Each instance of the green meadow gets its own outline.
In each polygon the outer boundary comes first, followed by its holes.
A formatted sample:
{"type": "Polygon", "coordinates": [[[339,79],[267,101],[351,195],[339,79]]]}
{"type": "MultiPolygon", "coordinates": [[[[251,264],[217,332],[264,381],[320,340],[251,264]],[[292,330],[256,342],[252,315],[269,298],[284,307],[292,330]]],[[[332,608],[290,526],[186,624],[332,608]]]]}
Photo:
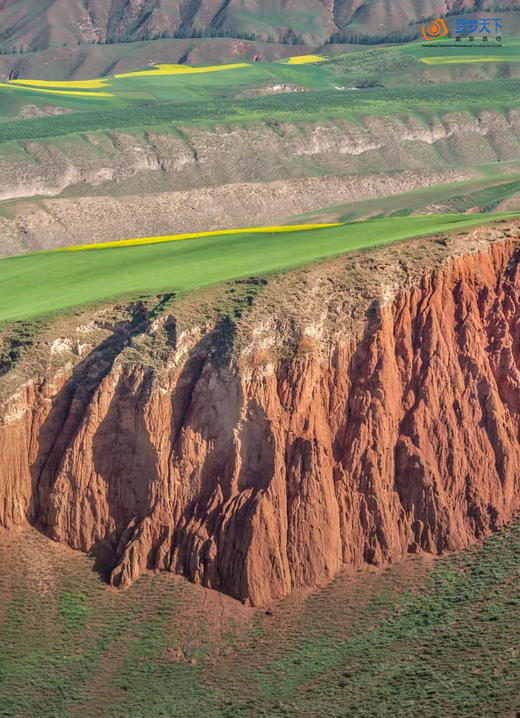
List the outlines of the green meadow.
{"type": "Polygon", "coordinates": [[[300,601],[292,599],[280,602],[270,611],[249,609],[177,577],[145,575],[126,592],[108,591],[93,569],[94,561],[78,552],[67,551],[33,531],[18,534],[0,544],[0,624],[3,630],[0,645],[0,715],[8,717],[68,718],[74,716],[191,718],[198,714],[214,718],[250,718],[258,716],[389,718],[505,718],[519,710],[520,655],[518,638],[520,627],[520,527],[518,522],[468,550],[430,562],[418,557],[378,572],[363,570],[344,575],[300,601]]]}
{"type": "Polygon", "coordinates": [[[103,86],[89,88],[88,81],[71,82],[68,88],[48,85],[28,87],[23,84],[0,83],[0,141],[39,139],[74,133],[119,129],[174,123],[257,122],[277,118],[289,120],[309,120],[381,114],[398,115],[403,112],[429,115],[452,111],[477,111],[483,109],[502,109],[518,107],[520,83],[515,77],[514,65],[520,58],[520,40],[506,40],[502,48],[483,50],[463,45],[455,50],[438,43],[426,46],[420,42],[335,56],[322,62],[311,62],[299,65],[281,61],[238,64],[215,71],[206,71],[161,73],[151,68],[125,75],[103,77],[103,86]],[[19,114],[26,105],[33,105],[45,112],[50,108],[63,108],[67,114],[20,119],[19,114]],[[287,85],[301,88],[304,92],[250,96],[256,89],[287,85]],[[484,65],[480,68],[480,56],[484,65]]]}
{"type": "MultiPolygon", "coordinates": [[[[435,116],[447,112],[478,112],[485,109],[502,111],[520,106],[520,80],[507,79],[475,83],[451,82],[432,87],[419,85],[369,89],[357,91],[322,90],[310,93],[294,93],[241,99],[239,103],[228,99],[213,99],[206,102],[160,102],[149,105],[114,106],[101,108],[97,111],[80,112],[52,117],[41,117],[0,123],[0,143],[16,140],[34,140],[84,132],[119,130],[147,126],[202,123],[213,126],[218,122],[231,123],[252,123],[276,118],[291,121],[315,121],[318,116],[323,120],[344,117],[352,120],[367,115],[400,115],[407,113],[422,117],[425,125],[435,116]]],[[[102,102],[98,99],[91,102],[102,102]]]]}
{"type": "Polygon", "coordinates": [[[58,82],[53,89],[51,80],[47,85],[30,87],[31,80],[27,79],[25,84],[0,83],[0,116],[15,118],[21,107],[29,103],[44,106],[60,106],[75,112],[92,112],[137,105],[148,107],[156,103],[200,103],[251,88],[280,84],[289,84],[308,89],[333,89],[337,81],[335,74],[318,63],[295,65],[278,62],[267,62],[232,66],[222,70],[206,72],[159,74],[149,68],[141,73],[128,73],[128,76],[106,77],[104,87],[82,87],[81,81],[66,88],[60,87],[58,82]]]}
{"type": "Polygon", "coordinates": [[[435,233],[462,230],[495,219],[504,219],[515,215],[505,214],[440,215],[384,218],[332,227],[273,234],[237,234],[137,246],[76,251],[57,250],[11,257],[0,260],[0,322],[33,319],[83,306],[132,295],[173,292],[180,294],[204,286],[241,277],[279,271],[354,250],[367,249],[392,242],[435,233]]]}

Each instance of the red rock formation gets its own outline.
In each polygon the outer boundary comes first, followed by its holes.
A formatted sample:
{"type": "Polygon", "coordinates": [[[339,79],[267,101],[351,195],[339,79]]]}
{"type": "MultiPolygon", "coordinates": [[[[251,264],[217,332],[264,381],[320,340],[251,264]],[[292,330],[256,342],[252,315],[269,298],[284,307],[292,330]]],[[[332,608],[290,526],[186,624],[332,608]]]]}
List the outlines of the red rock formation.
{"type": "Polygon", "coordinates": [[[67,380],[28,385],[8,403],[0,430],[0,523],[8,527],[29,520],[54,539],[86,552],[103,541],[113,558],[111,584],[126,587],[146,569],[171,570],[256,605],[287,595],[295,587],[324,585],[345,565],[397,561],[410,552],[427,551],[435,554],[462,548],[511,519],[519,504],[520,458],[520,379],[519,274],[514,240],[508,239],[442,265],[387,303],[374,303],[361,335],[341,335],[331,343],[306,340],[306,348],[288,362],[232,361],[218,355],[218,332],[207,333],[160,382],[144,364],[101,363],[99,352],[84,360],[67,380]]]}

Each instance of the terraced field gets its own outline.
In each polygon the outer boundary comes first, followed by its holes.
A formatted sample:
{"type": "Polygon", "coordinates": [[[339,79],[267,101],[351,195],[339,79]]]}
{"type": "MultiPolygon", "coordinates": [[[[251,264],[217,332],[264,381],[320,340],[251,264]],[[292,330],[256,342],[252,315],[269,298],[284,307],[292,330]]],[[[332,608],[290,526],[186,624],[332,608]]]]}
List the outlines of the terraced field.
{"type": "MultiPolygon", "coordinates": [[[[236,63],[195,67],[186,65],[164,64],[96,79],[74,81],[17,79],[0,84],[0,118],[16,117],[25,103],[64,107],[77,113],[108,111],[119,106],[132,107],[129,117],[130,124],[139,123],[139,106],[149,112],[148,123],[156,122],[157,108],[166,103],[198,103],[233,97],[235,107],[243,91],[283,85],[309,91],[306,97],[290,98],[285,94],[284,99],[306,106],[309,117],[320,106],[325,110],[345,113],[347,107],[360,112],[397,111],[403,102],[417,105],[446,107],[457,99],[457,107],[471,103],[473,93],[481,100],[516,103],[513,85],[506,99],[504,83],[498,83],[494,90],[489,86],[478,88],[449,67],[455,64],[504,64],[504,69],[520,60],[520,40],[506,40],[503,47],[484,51],[466,44],[454,53],[447,42],[424,47],[424,43],[413,43],[398,47],[327,58],[317,55],[294,56],[277,62],[236,63]],[[439,87],[415,88],[430,76],[449,83],[443,95],[439,87]],[[356,87],[356,79],[371,78],[362,93],[353,93],[346,96],[341,92],[356,87]],[[394,87],[390,94],[382,88],[372,89],[382,80],[394,87]],[[402,84],[403,70],[410,80],[402,84]],[[437,75],[430,75],[432,65],[436,66],[437,75]],[[322,94],[324,90],[333,91],[329,96],[322,94]],[[395,85],[402,86],[396,96],[395,85]],[[448,74],[440,74],[442,66],[448,74]]],[[[263,98],[262,106],[266,112],[280,110],[279,97],[263,98]]],[[[210,115],[216,108],[210,107],[206,113],[194,105],[189,108],[189,116],[196,120],[198,115],[210,115]]],[[[69,118],[70,131],[82,131],[85,126],[79,117],[69,118]]],[[[247,114],[248,101],[240,98],[240,114],[247,114]]],[[[171,119],[184,119],[187,115],[176,116],[170,107],[171,119]]],[[[228,116],[238,114],[229,106],[228,116]]]]}
{"type": "Polygon", "coordinates": [[[43,101],[42,96],[48,95],[49,100],[78,111],[88,111],[95,109],[89,101],[101,98],[110,98],[117,103],[131,104],[149,102],[200,100],[216,97],[223,92],[239,90],[269,83],[295,83],[307,88],[330,88],[334,86],[335,76],[327,70],[319,71],[317,64],[324,62],[325,58],[315,55],[293,57],[273,63],[232,63],[197,67],[177,64],[160,64],[156,66],[103,78],[71,81],[18,79],[0,83],[1,115],[16,115],[21,101],[43,101]],[[64,98],[84,99],[82,103],[68,104],[64,98]]]}

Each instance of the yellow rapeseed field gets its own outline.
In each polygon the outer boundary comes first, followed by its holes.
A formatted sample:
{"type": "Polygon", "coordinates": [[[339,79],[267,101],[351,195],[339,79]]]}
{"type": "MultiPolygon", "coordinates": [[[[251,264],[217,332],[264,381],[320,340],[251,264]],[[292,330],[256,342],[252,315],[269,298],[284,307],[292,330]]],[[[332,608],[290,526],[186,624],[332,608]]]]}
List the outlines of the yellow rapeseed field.
{"type": "MultiPolygon", "coordinates": [[[[34,92],[73,97],[85,97],[100,98],[113,97],[112,93],[105,91],[99,91],[113,86],[113,80],[138,77],[185,75],[190,75],[217,72],[242,68],[251,67],[251,63],[236,63],[195,67],[181,64],[159,64],[146,69],[117,74],[111,77],[86,80],[57,81],[47,80],[17,79],[0,83],[0,87],[7,87],[34,92]]],[[[326,58],[316,55],[302,55],[292,57],[282,61],[282,64],[297,65],[325,61],[326,58]]]]}
{"type": "Polygon", "coordinates": [[[96,92],[64,90],[58,90],[46,89],[39,87],[23,86],[25,85],[6,83],[0,83],[0,87],[7,87],[13,89],[23,90],[40,93],[45,93],[55,95],[98,98],[101,97],[113,97],[112,93],[104,92],[96,92]]]}
{"type": "Polygon", "coordinates": [[[152,68],[144,70],[126,73],[120,73],[113,76],[117,79],[142,76],[163,75],[192,74],[196,74],[213,72],[244,67],[248,67],[250,63],[237,63],[233,64],[228,64],[209,66],[194,67],[186,65],[172,64],[161,64],[157,65],[152,68]]]}
{"type": "Polygon", "coordinates": [[[36,87],[60,89],[80,90],[105,88],[110,85],[107,79],[94,79],[86,80],[64,81],[30,80],[32,79],[15,79],[9,81],[9,84],[29,85],[32,87],[36,87]]]}
{"type": "Polygon", "coordinates": [[[243,234],[274,233],[278,233],[300,231],[330,227],[339,226],[343,223],[323,223],[317,224],[277,226],[220,230],[153,237],[147,237],[101,243],[97,243],[64,247],[59,249],[49,251],[53,252],[74,251],[82,251],[96,249],[118,248],[184,240],[207,237],[243,234]]]}
{"type": "Polygon", "coordinates": [[[312,63],[324,61],[327,59],[321,56],[313,55],[302,55],[300,56],[294,56],[285,61],[285,64],[293,64],[291,65],[312,63]]]}

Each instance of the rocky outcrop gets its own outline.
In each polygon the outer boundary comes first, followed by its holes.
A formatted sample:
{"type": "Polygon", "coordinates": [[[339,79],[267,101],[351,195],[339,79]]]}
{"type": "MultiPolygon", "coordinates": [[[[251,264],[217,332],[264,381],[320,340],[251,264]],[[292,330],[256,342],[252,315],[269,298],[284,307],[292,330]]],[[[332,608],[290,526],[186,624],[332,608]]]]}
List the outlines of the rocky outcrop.
{"type": "Polygon", "coordinates": [[[396,285],[376,254],[351,260],[381,267],[372,296],[355,286],[320,294],[336,277],[359,276],[359,268],[347,271],[344,259],[315,270],[314,278],[322,289],[307,289],[300,316],[315,316],[312,325],[303,319],[292,345],[280,329],[284,317],[254,307],[234,325],[228,320],[181,331],[173,319],[135,322],[129,331],[111,339],[51,379],[32,379],[5,403],[1,425],[0,523],[8,528],[29,520],[52,538],[86,552],[102,548],[110,557],[110,583],[125,588],[147,569],[169,570],[258,606],[300,587],[325,585],[342,567],[398,561],[409,553],[424,551],[436,554],[463,548],[511,519],[519,505],[520,459],[520,354],[518,232],[518,225],[492,242],[468,238],[468,254],[453,257],[448,240],[412,245],[413,252],[445,252],[441,261],[418,277],[392,249],[384,250],[401,281],[396,285]],[[162,331],[161,370],[138,356],[139,336],[149,346],[162,331]],[[367,314],[361,321],[347,321],[347,304],[367,314]]]}

